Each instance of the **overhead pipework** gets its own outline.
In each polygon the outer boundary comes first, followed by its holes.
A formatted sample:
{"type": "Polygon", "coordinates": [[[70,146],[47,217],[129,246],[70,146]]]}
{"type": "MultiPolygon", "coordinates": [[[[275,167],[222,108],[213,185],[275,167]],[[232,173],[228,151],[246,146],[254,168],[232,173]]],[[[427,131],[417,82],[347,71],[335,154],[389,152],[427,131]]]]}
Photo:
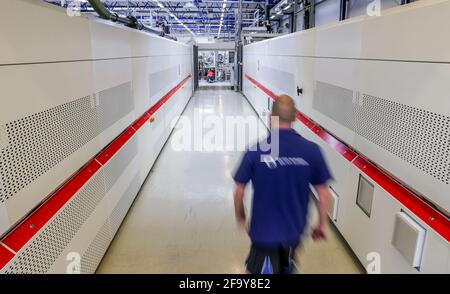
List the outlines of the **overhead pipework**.
{"type": "Polygon", "coordinates": [[[101,18],[124,24],[125,25],[136,29],[141,30],[161,36],[166,38],[171,39],[176,41],[176,38],[167,34],[163,31],[160,31],[145,25],[137,20],[134,16],[123,16],[116,13],[110,12],[103,4],[100,0],[87,0],[95,11],[101,18]]]}
{"type": "Polygon", "coordinates": [[[280,17],[286,13],[291,13],[293,12],[294,4],[295,1],[289,0],[282,0],[276,4],[271,10],[270,8],[270,20],[274,20],[280,17]]]}

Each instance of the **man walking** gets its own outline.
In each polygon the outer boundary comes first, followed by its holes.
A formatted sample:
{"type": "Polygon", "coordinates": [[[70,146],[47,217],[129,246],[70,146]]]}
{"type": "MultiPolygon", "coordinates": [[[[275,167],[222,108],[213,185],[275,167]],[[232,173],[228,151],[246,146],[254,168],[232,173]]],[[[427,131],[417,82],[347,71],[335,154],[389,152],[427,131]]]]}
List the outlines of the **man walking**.
{"type": "MultiPolygon", "coordinates": [[[[318,145],[303,138],[291,128],[296,113],[295,104],[292,98],[286,95],[281,95],[273,104],[271,116],[271,133],[278,132],[279,144],[279,154],[278,158],[261,159],[268,156],[271,151],[264,151],[260,143],[246,152],[234,176],[236,184],[234,198],[236,219],[239,225],[245,226],[246,218],[243,201],[245,187],[248,182],[252,182],[254,196],[249,227],[249,235],[252,243],[249,255],[246,261],[247,272],[255,274],[264,273],[292,273],[294,269],[293,255],[296,248],[299,244],[307,222],[308,206],[310,195],[310,185],[314,186],[319,198],[318,206],[320,219],[318,225],[314,228],[312,236],[315,240],[324,239],[328,223],[327,214],[330,195],[327,182],[332,178],[318,145]]],[[[272,134],[267,140],[271,141],[272,134]]]]}

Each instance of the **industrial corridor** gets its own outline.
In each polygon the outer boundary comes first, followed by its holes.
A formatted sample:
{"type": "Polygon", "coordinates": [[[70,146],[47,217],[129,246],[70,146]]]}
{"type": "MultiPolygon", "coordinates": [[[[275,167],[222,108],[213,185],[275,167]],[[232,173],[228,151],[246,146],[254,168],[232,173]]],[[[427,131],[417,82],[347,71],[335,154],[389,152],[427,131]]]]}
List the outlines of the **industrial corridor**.
{"type": "MultiPolygon", "coordinates": [[[[285,278],[289,274],[353,274],[350,279],[364,279],[364,274],[450,274],[450,71],[450,0],[1,0],[6,12],[0,19],[0,282],[4,274],[187,274],[280,274],[280,279],[304,279],[301,275],[285,278]]],[[[260,288],[245,276],[232,286],[260,288]]]]}
{"type": "MultiPolygon", "coordinates": [[[[147,178],[98,268],[96,273],[245,273],[244,261],[248,253],[250,242],[245,233],[237,228],[234,218],[233,201],[233,183],[232,176],[242,152],[215,151],[211,152],[198,152],[174,151],[171,145],[174,136],[170,136],[147,178]]],[[[344,245],[342,240],[333,227],[326,242],[313,242],[309,236],[305,236],[304,250],[299,250],[299,269],[301,273],[362,273],[361,266],[344,245]]],[[[223,117],[232,116],[257,116],[245,98],[240,94],[230,90],[204,90],[200,88],[191,99],[182,115],[193,120],[195,111],[223,117]]],[[[312,219],[317,217],[315,205],[311,205],[312,219]]]]}

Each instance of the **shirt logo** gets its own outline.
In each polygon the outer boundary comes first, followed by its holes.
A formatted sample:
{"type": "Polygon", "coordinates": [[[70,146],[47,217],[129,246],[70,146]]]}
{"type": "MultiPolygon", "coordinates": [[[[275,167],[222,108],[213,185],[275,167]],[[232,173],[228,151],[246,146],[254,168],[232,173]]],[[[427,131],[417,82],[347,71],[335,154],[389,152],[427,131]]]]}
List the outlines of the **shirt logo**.
{"type": "Polygon", "coordinates": [[[273,169],[277,168],[279,166],[309,166],[309,164],[307,161],[300,157],[280,157],[276,159],[275,159],[271,156],[265,156],[263,157],[263,161],[267,166],[268,168],[273,169]]]}

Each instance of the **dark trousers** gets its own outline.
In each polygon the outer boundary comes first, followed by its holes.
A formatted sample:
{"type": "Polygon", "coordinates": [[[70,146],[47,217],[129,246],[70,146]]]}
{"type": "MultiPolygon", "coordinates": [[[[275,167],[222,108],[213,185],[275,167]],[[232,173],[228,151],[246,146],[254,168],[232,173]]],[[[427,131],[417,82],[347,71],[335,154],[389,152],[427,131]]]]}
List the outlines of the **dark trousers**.
{"type": "Polygon", "coordinates": [[[294,263],[294,253],[297,246],[280,246],[277,248],[266,248],[252,244],[249,255],[246,260],[246,264],[247,272],[251,274],[292,274],[295,268],[294,263]]]}

